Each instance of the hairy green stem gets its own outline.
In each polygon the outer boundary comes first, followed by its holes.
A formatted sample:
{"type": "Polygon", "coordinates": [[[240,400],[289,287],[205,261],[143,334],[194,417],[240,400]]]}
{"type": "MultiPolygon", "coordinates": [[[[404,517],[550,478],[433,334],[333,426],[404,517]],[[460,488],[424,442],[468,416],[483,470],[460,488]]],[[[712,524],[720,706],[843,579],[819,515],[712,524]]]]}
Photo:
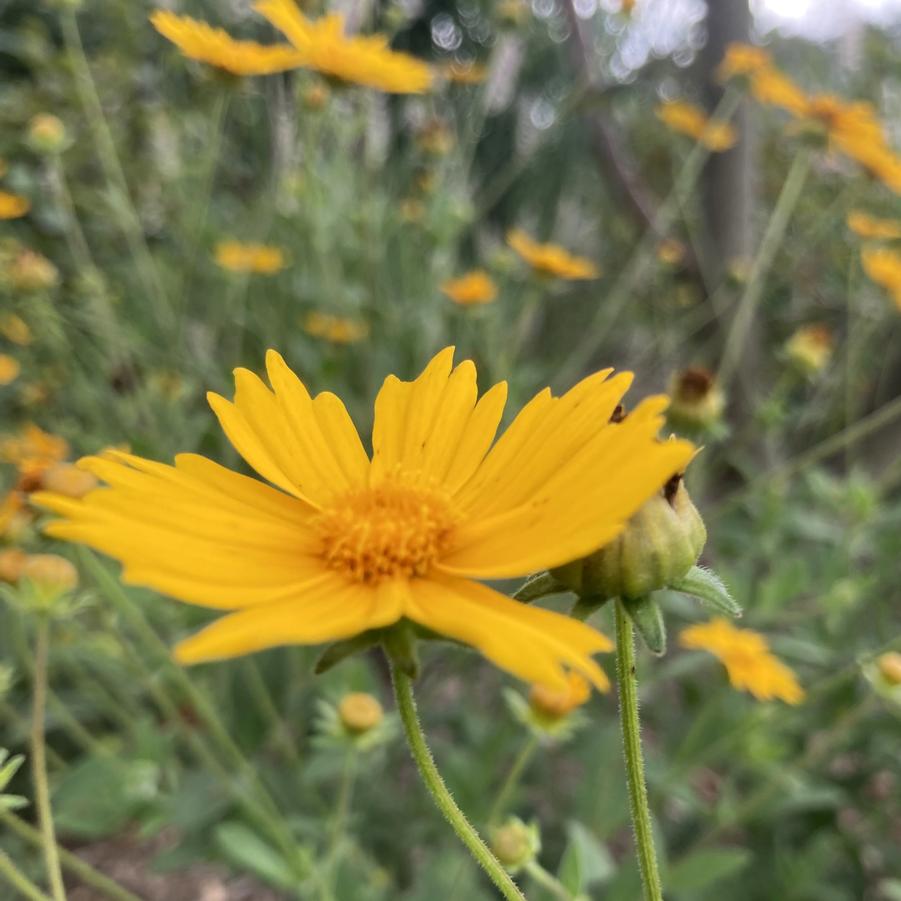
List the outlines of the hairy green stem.
{"type": "Polygon", "coordinates": [[[46,895],[21,872],[4,852],[0,851],[0,876],[20,894],[30,901],[51,901],[51,899],[46,895]]]}
{"type": "Polygon", "coordinates": [[[35,801],[42,840],[42,847],[47,875],[54,901],[65,901],[66,897],[53,821],[47,772],[45,734],[45,715],[47,695],[47,681],[49,630],[49,622],[45,614],[37,618],[34,660],[33,693],[31,739],[31,762],[34,786],[35,801]]]}
{"type": "Polygon", "coordinates": [[[645,901],[662,901],[663,897],[654,844],[644,771],[644,764],[641,744],[633,631],[632,623],[622,602],[618,598],[615,603],[616,654],[617,679],[620,705],[619,709],[631,811],[638,859],[644,891],[645,901]]]}
{"type": "Polygon", "coordinates": [[[398,669],[392,662],[392,677],[396,702],[408,745],[421,777],[439,810],[450,824],[457,835],[505,898],[509,901],[526,901],[525,897],[507,872],[469,822],[454,800],[436,766],[419,721],[410,677],[398,669]]]}

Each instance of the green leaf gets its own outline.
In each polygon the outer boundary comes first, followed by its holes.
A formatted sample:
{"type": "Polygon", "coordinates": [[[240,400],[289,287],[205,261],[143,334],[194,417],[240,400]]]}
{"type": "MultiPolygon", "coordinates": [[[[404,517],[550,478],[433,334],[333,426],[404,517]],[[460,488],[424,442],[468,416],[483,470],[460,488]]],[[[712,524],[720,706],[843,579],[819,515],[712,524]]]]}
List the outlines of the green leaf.
{"type": "Polygon", "coordinates": [[[606,846],[586,827],[578,821],[570,821],[567,825],[568,843],[562,859],[558,874],[559,879],[573,896],[577,896],[592,884],[609,880],[615,871],[616,867],[612,857],[606,846]]]}
{"type": "Polygon", "coordinates": [[[634,599],[623,599],[622,603],[637,631],[650,651],[658,656],[662,656],[666,650],[666,629],[661,609],[653,594],[634,599]]]}
{"type": "Polygon", "coordinates": [[[362,633],[350,639],[335,642],[326,647],[315,664],[314,672],[318,675],[326,672],[342,661],[355,654],[360,653],[378,644],[381,640],[383,633],[379,630],[371,630],[362,633]]]}
{"type": "Polygon", "coordinates": [[[748,850],[741,848],[720,848],[700,850],[686,856],[670,867],[666,875],[665,883],[670,891],[695,894],[701,890],[738,872],[750,863],[753,854],[748,850]]]}
{"type": "Polygon", "coordinates": [[[29,805],[28,799],[22,796],[16,795],[2,795],[0,798],[0,810],[8,811],[21,809],[29,805]]]}
{"type": "Polygon", "coordinates": [[[711,570],[695,565],[687,574],[670,586],[671,588],[695,597],[702,601],[705,605],[721,613],[734,617],[741,617],[742,609],[732,596],[720,578],[711,570]]]}
{"type": "Polygon", "coordinates": [[[525,603],[529,603],[549,595],[570,591],[563,583],[549,572],[542,572],[530,576],[513,595],[513,599],[525,603]]]}
{"type": "Polygon", "coordinates": [[[258,836],[256,832],[239,822],[227,822],[216,828],[215,839],[220,850],[230,863],[243,870],[249,871],[270,884],[285,890],[296,889],[297,879],[283,857],[258,836]]]}
{"type": "Polygon", "coordinates": [[[4,790],[23,763],[25,759],[23,755],[17,755],[7,760],[8,752],[6,749],[0,749],[0,793],[4,790]]]}

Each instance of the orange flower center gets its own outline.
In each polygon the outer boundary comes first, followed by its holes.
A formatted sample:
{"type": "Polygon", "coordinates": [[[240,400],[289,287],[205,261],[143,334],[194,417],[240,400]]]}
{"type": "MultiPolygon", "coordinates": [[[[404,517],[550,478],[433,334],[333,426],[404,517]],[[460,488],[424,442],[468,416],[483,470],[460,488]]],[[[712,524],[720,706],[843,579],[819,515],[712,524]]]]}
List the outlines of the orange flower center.
{"type": "Polygon", "coordinates": [[[327,565],[356,581],[375,584],[387,579],[399,577],[411,578],[425,575],[446,549],[455,520],[450,504],[444,496],[428,489],[387,482],[380,485],[353,492],[343,496],[318,516],[317,525],[322,543],[321,553],[327,565]]]}

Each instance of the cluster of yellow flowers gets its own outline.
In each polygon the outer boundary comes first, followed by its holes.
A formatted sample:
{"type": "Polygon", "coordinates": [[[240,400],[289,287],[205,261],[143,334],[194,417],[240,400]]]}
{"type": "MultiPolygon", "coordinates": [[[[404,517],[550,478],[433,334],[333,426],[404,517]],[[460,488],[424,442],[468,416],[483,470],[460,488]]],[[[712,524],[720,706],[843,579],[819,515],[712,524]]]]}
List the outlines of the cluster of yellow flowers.
{"type": "Polygon", "coordinates": [[[734,146],[737,140],[736,130],[731,124],[710,119],[700,107],[685,101],[670,101],[657,106],[656,116],[674,131],[687,135],[714,152],[722,152],[734,146]]]}
{"type": "Polygon", "coordinates": [[[457,278],[446,281],[441,285],[441,291],[457,304],[465,306],[486,304],[494,301],[497,296],[497,286],[489,274],[483,269],[474,269],[457,278]]]}
{"type": "Polygon", "coordinates": [[[353,344],[365,339],[369,333],[369,326],[361,320],[315,311],[307,314],[303,321],[303,329],[313,337],[321,338],[333,344],[353,344]]]}
{"type": "Polygon", "coordinates": [[[243,243],[232,240],[220,242],[215,249],[215,259],[217,264],[224,269],[234,272],[264,274],[273,274],[282,270],[286,264],[285,255],[281,248],[257,243],[243,243]]]}

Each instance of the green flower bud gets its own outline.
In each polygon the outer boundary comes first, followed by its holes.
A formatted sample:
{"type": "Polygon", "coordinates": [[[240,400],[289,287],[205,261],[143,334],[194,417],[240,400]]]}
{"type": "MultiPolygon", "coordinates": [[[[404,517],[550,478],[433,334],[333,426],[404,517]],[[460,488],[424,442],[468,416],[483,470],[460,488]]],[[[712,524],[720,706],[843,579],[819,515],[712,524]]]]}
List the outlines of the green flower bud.
{"type": "Polygon", "coordinates": [[[721,421],[725,405],[725,397],[717,382],[715,374],[703,367],[695,366],[674,374],[671,378],[668,391],[671,401],[668,416],[670,423],[675,427],[690,431],[710,429],[721,421]]]}
{"type": "Polygon", "coordinates": [[[536,859],[541,847],[540,836],[537,824],[533,823],[528,825],[518,818],[510,817],[504,824],[493,831],[491,835],[491,849],[502,865],[511,873],[515,873],[536,859]]]}
{"type": "Polygon", "coordinates": [[[58,153],[64,150],[69,143],[65,126],[57,116],[47,113],[40,113],[31,118],[28,125],[28,142],[36,152],[49,154],[58,153]]]}
{"type": "Polygon", "coordinates": [[[670,479],[659,494],[651,498],[631,519],[622,533],[610,543],[587,557],[552,570],[552,575],[581,597],[603,600],[615,597],[635,599],[671,585],[684,577],[697,561],[706,540],[706,528],[684,485],[681,473],[670,479]]]}

